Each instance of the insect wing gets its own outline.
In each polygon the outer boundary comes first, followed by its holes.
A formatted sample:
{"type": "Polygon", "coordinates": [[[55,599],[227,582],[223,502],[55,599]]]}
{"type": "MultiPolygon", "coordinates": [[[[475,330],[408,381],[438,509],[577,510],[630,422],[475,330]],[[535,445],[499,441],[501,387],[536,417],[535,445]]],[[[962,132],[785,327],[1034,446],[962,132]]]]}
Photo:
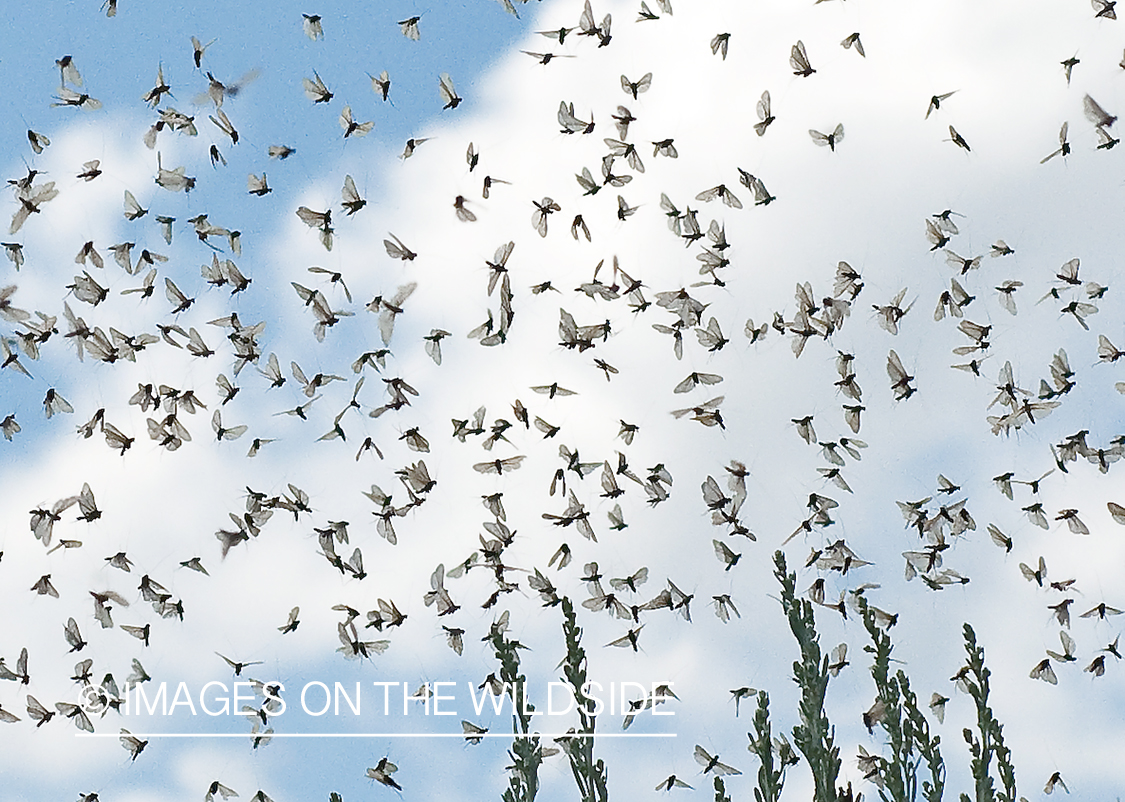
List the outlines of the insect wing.
{"type": "Polygon", "coordinates": [[[815,72],[811,67],[803,41],[798,40],[795,45],[791,48],[790,65],[796,75],[806,77],[815,72]]]}

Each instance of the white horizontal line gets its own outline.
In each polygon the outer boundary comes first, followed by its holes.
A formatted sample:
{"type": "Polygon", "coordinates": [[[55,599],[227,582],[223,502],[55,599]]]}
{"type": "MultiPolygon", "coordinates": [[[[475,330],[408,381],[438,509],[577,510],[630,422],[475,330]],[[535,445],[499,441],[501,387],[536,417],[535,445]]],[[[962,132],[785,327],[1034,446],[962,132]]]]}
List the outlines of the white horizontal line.
{"type": "MultiPolygon", "coordinates": [[[[574,738],[673,738],[678,736],[674,733],[539,733],[526,734],[494,733],[467,734],[456,733],[258,733],[129,733],[130,736],[140,738],[231,738],[254,739],[293,738],[447,738],[466,739],[489,738],[549,738],[553,739],[574,738]]],[[[75,733],[76,738],[117,738],[125,735],[114,733],[75,733]]]]}

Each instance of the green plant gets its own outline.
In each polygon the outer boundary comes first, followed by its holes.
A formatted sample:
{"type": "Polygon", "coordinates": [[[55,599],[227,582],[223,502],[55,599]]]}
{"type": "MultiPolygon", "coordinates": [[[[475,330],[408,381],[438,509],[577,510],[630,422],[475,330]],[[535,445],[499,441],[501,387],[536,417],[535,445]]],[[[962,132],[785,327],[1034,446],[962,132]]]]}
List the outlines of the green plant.
{"type": "Polygon", "coordinates": [[[778,802],[784,782],[785,769],[798,761],[787,741],[780,741],[776,746],[771,737],[771,729],[769,721],[769,697],[765,691],[760,691],[757,696],[758,705],[754,715],[755,734],[747,733],[750,740],[748,750],[757,756],[761,763],[758,773],[758,785],[754,790],[755,802],[778,802]],[[780,766],[775,766],[775,752],[780,762],[780,766]]]}
{"type": "Polygon", "coordinates": [[[815,789],[814,802],[836,802],[837,796],[835,783],[841,767],[838,747],[833,740],[834,731],[824,710],[824,703],[829,677],[829,658],[821,655],[812,604],[808,601],[796,598],[795,588],[796,576],[788,572],[783,553],[779,550],[774,555],[775,575],[781,585],[781,603],[801,652],[801,660],[793,662],[794,679],[802,690],[799,708],[800,723],[793,727],[794,743],[806,758],[813,776],[815,789]]]}
{"type": "Polygon", "coordinates": [[[917,798],[918,770],[922,761],[926,762],[931,778],[922,782],[923,795],[927,802],[940,802],[944,788],[945,770],[939,748],[940,736],[930,736],[928,721],[918,708],[916,695],[911,691],[907,677],[901,669],[892,678],[889,669],[892,646],[889,635],[878,627],[874,613],[861,594],[856,599],[867,631],[873,643],[865,649],[875,656],[871,671],[877,690],[877,705],[882,713],[876,719],[887,735],[891,758],[875,756],[880,798],[886,802],[911,802],[917,798]]]}
{"type": "Polygon", "coordinates": [[[509,786],[502,795],[503,802],[533,802],[539,789],[538,770],[543,758],[539,737],[530,734],[534,706],[528,703],[526,697],[526,677],[520,672],[519,643],[505,637],[503,628],[494,626],[488,637],[500,665],[500,679],[513,702],[513,732],[516,736],[509,754],[513,761],[509,769],[509,786]]]}
{"type": "Polygon", "coordinates": [[[725,790],[725,784],[720,776],[715,776],[714,781],[715,796],[714,798],[715,802],[731,802],[731,797],[727,796],[725,790]]]}
{"type": "MultiPolygon", "coordinates": [[[[1010,751],[1004,743],[1001,726],[988,704],[990,673],[984,663],[984,649],[977,644],[975,633],[967,622],[964,626],[965,647],[968,658],[966,666],[958,675],[958,682],[974,699],[977,711],[977,722],[979,737],[966,727],[963,731],[963,735],[972,755],[972,772],[975,782],[975,802],[1014,802],[1016,798],[1016,781],[1010,751]],[[997,772],[1004,790],[997,794],[990,770],[992,756],[996,757],[997,772]]],[[[961,800],[970,800],[967,794],[961,794],[961,800]]]]}
{"type": "Polygon", "coordinates": [[[585,651],[581,645],[581,628],[577,626],[573,604],[569,598],[563,597],[561,602],[564,618],[563,627],[566,644],[566,655],[561,663],[566,681],[571,685],[580,721],[579,737],[562,739],[560,742],[569,760],[573,775],[583,802],[606,802],[608,796],[606,767],[602,759],[594,760],[593,752],[596,717],[591,712],[593,707],[585,692],[587,681],[586,663],[587,659],[585,651]]]}

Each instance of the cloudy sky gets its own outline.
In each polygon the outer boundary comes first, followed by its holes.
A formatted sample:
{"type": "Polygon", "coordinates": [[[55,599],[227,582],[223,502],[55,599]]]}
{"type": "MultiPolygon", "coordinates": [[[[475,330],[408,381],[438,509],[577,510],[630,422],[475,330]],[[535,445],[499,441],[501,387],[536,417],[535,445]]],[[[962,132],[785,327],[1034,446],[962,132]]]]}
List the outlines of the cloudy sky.
{"type": "MultiPolygon", "coordinates": [[[[253,9],[206,2],[152,8],[121,0],[112,19],[92,0],[41,8],[10,9],[1,33],[7,219],[4,303],[0,412],[11,438],[0,442],[0,657],[13,673],[26,647],[28,681],[0,681],[0,708],[21,720],[3,725],[9,798],[200,799],[212,781],[279,800],[393,795],[365,774],[387,756],[405,798],[500,797],[512,740],[462,741],[462,719],[510,734],[510,716],[474,713],[469,693],[500,667],[486,636],[505,613],[537,706],[566,652],[560,607],[544,605],[535,571],[575,603],[591,681],[674,683],[673,717],[600,715],[594,753],[606,761],[611,795],[646,794],[672,772],[708,796],[712,779],[692,757],[696,744],[744,773],[726,780],[733,798],[751,798],[758,761],[746,748],[752,700],[736,715],[731,688],[768,690],[775,734],[797,724],[796,643],[781,612],[772,554],[782,548],[802,595],[821,585],[828,605],[863,586],[870,603],[899,616],[889,635],[920,700],[950,696],[940,734],[951,799],[973,785],[961,729],[976,726],[972,700],[949,680],[965,662],[961,625],[974,626],[992,672],[992,704],[1014,758],[1021,795],[1036,799],[1055,770],[1082,797],[1111,798],[1125,712],[1117,617],[1079,616],[1101,604],[1125,609],[1122,534],[1106,503],[1125,503],[1120,481],[1122,307],[1117,262],[1122,189],[1114,129],[1084,98],[1113,115],[1122,101],[1118,24],[1083,3],[808,4],[656,3],[595,2],[591,19],[602,35],[580,36],[580,2],[519,3],[519,19],[491,0],[371,10],[346,2],[253,9]],[[253,678],[284,683],[287,712],[268,719],[278,738],[253,749],[247,716],[92,714],[93,738],[59,714],[37,727],[28,703],[80,702],[75,663],[87,658],[93,684],[144,671],[171,691],[253,678]],[[311,682],[363,687],[362,714],[303,715],[299,689],[311,682]],[[585,565],[629,608],[677,590],[692,596],[690,618],[658,605],[624,621],[601,609],[585,565]],[[401,715],[401,686],[455,682],[454,716],[401,715]],[[383,653],[348,662],[337,650],[348,606],[361,639],[390,641],[383,653]],[[499,521],[483,498],[499,493],[512,539],[501,554],[503,586],[484,564],[499,521]],[[347,522],[340,564],[361,550],[363,571],[335,567],[323,547],[334,522],[347,522]],[[218,531],[236,532],[256,497],[271,507],[224,557],[218,531]],[[1050,650],[1064,654],[1061,630],[1074,642],[1073,660],[1051,661],[1057,685],[1028,676],[1050,650]],[[745,465],[745,500],[716,502],[707,477],[729,498],[732,460],[745,465]],[[170,108],[194,119],[194,133],[165,124],[150,149],[144,136],[170,108]],[[808,558],[839,543],[855,554],[846,573],[808,558]],[[440,563],[455,611],[424,602],[440,563]],[[834,499],[829,525],[808,525],[810,493],[834,499]],[[365,628],[384,600],[408,617],[399,627],[365,628]],[[926,499],[927,538],[910,527],[899,506],[926,499]],[[120,728],[152,735],[135,762],[117,740],[120,728]],[[96,620],[92,593],[113,591],[111,628],[96,620]],[[929,544],[942,561],[913,577],[905,567],[929,544]],[[143,575],[167,590],[165,614],[141,593],[143,575]],[[224,86],[221,109],[239,136],[224,134],[207,73],[224,86]],[[351,215],[341,206],[346,176],[367,204],[351,215]],[[912,381],[895,392],[887,367],[892,351],[912,381]],[[732,512],[753,540],[713,517],[708,502],[732,512]],[[593,130],[563,133],[560,102],[593,130]],[[378,487],[402,513],[380,528],[378,487]],[[390,716],[373,682],[400,682],[390,716]],[[88,483],[101,517],[69,503],[88,483]],[[315,104],[302,84],[319,76],[332,98],[315,104]],[[133,440],[127,451],[107,446],[105,423],[133,440]],[[63,631],[72,617],[86,645],[73,653],[63,631]],[[146,104],[160,68],[172,94],[146,104]],[[298,211],[332,212],[329,235],[298,211]],[[344,137],[344,108],[371,133],[344,137]],[[759,136],[759,102],[768,90],[772,120],[759,136]],[[645,567],[637,592],[609,585],[645,567]],[[251,283],[235,294],[229,280],[228,259],[251,283]],[[739,612],[721,621],[713,599],[725,595],[739,612]],[[323,37],[307,36],[302,15],[320,15],[323,37]],[[246,175],[264,176],[271,193],[250,195],[246,175]],[[452,108],[438,86],[444,73],[462,101],[452,108]],[[50,389],[74,409],[44,414],[50,389]],[[607,498],[603,463],[625,493],[607,498]],[[385,101],[372,84],[385,69],[392,83],[385,101]],[[237,677],[218,654],[254,664],[237,677]],[[848,268],[858,274],[856,295],[837,279],[848,268]],[[976,351],[965,321],[988,329],[976,351]],[[127,221],[127,191],[147,214],[127,221]],[[714,540],[741,557],[727,570],[714,540]],[[801,41],[812,74],[790,61],[801,41]],[[463,630],[463,652],[452,650],[448,630],[463,630]],[[216,377],[240,389],[226,404],[216,377]],[[418,16],[416,42],[398,23],[418,16]],[[83,83],[55,63],[69,55],[83,83]],[[1025,577],[1042,559],[1044,586],[1025,577]],[[147,645],[122,627],[150,628],[147,645]],[[1011,500],[993,478],[1011,474],[1011,500]],[[417,464],[437,483],[423,493],[417,464]],[[51,141],[36,154],[28,130],[51,141]],[[191,37],[206,47],[196,70],[191,37]],[[149,384],[162,408],[142,402],[149,384]],[[395,240],[417,257],[395,258],[395,240]]],[[[858,614],[816,607],[823,652],[846,642],[850,664],[830,681],[826,706],[844,762],[839,782],[876,796],[855,756],[885,747],[861,722],[875,695],[858,614]]],[[[540,768],[542,799],[575,798],[570,766],[557,754],[540,768]]],[[[786,797],[812,790],[804,761],[788,773],[786,797]]],[[[549,735],[578,725],[572,715],[535,725],[549,735]]]]}

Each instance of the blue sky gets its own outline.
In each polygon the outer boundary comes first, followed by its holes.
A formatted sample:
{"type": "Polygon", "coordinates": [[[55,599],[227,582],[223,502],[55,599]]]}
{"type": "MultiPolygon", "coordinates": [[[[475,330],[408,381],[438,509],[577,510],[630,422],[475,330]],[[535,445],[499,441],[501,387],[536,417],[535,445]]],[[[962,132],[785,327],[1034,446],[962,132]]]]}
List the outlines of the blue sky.
{"type": "MultiPolygon", "coordinates": [[[[37,729],[26,714],[28,693],[50,708],[79,694],[71,669],[84,656],[122,682],[136,657],[155,680],[192,687],[235,679],[217,651],[296,692],[307,682],[456,682],[461,697],[499,667],[483,638],[504,610],[534,685],[557,680],[564,649],[559,608],[543,606],[530,581],[537,569],[576,604],[592,680],[676,683],[675,717],[639,719],[628,732],[677,737],[598,739],[613,796],[647,794],[672,771],[709,795],[692,753],[696,743],[744,772],[727,783],[734,798],[749,798],[757,761],[745,749],[751,701],[736,719],[730,689],[749,686],[770,691],[775,733],[796,723],[795,645],[779,609],[771,555],[783,547],[801,594],[823,578],[828,603],[868,582],[871,602],[900,616],[890,636],[919,697],[950,696],[941,734],[952,795],[972,784],[959,731],[974,722],[971,702],[949,679],[963,662],[961,623],[975,626],[994,676],[993,704],[1015,758],[1021,793],[1033,800],[1056,769],[1076,794],[1104,798],[1117,786],[1109,756],[1120,748],[1122,668],[1104,649],[1121,631],[1116,619],[1078,618],[1099,603],[1120,607],[1122,540],[1106,502],[1123,503],[1115,462],[1104,474],[1085,456],[1006,499],[992,477],[1030,481],[1056,467],[1051,450],[1082,429],[1091,448],[1111,449],[1121,430],[1120,365],[1099,357],[1099,334],[1122,347],[1116,150],[1101,149],[1084,95],[1114,114],[1122,97],[1116,24],[1081,6],[955,3],[906,11],[886,3],[699,4],[638,23],[636,3],[594,3],[594,22],[613,13],[610,44],[571,34],[563,45],[533,33],[578,23],[579,2],[528,3],[517,20],[492,1],[368,10],[348,3],[270,9],[170,6],[159,13],[126,0],[110,20],[90,1],[2,31],[7,86],[1,125],[13,182],[33,168],[60,191],[15,234],[27,263],[0,265],[12,306],[59,319],[36,361],[20,350],[16,320],[1,331],[33,378],[0,370],[0,419],[12,412],[23,430],[0,446],[0,597],[14,614],[0,635],[0,654],[10,668],[27,646],[31,683],[0,682],[0,706],[24,720],[1,728],[14,766],[11,799],[98,792],[102,799],[197,799],[215,778],[249,798],[259,787],[275,800],[392,795],[364,774],[388,755],[407,798],[500,796],[508,740],[281,739],[254,751],[244,740],[154,739],[134,763],[115,738],[83,739],[61,715],[37,729]],[[964,501],[976,527],[948,539],[942,566],[971,580],[935,591],[904,575],[904,552],[924,548],[895,503],[928,498],[930,514],[964,501]],[[91,327],[160,335],[158,326],[194,329],[217,354],[200,358],[160,341],[112,364],[76,360],[63,303],[91,327]],[[989,429],[1004,365],[1033,401],[1062,348],[1077,382],[1048,416],[997,436],[989,429]],[[590,609],[582,566],[595,560],[607,581],[648,568],[647,583],[617,594],[632,606],[674,586],[693,596],[692,621],[660,608],[631,623],[590,609]],[[814,305],[831,294],[841,260],[861,273],[864,288],[831,338],[812,336],[796,359],[797,287],[808,281],[814,305]],[[148,437],[151,412],[128,401],[145,384],[193,390],[208,408],[178,416],[193,438],[172,452],[148,437]],[[498,586],[489,570],[448,575],[497,531],[482,497],[501,492],[513,541],[502,556],[515,589],[483,608],[498,586]],[[222,556],[215,533],[246,512],[248,492],[292,496],[307,492],[311,513],[277,509],[256,536],[222,556]],[[740,518],[756,542],[713,526],[701,487],[710,475],[725,493],[732,459],[748,467],[740,518]],[[141,100],[161,63],[177,109],[195,117],[198,137],[162,132],[153,151],[141,139],[156,116],[141,100]],[[67,507],[51,537],[82,544],[50,552],[28,529],[29,512],[77,494],[88,482],[104,515],[88,523],[67,507]],[[404,506],[411,498],[397,473],[423,459],[437,486],[394,523],[397,545],[377,530],[373,484],[404,506]],[[504,313],[487,264],[506,243],[513,314],[506,342],[488,348],[468,333],[504,313]],[[161,255],[151,299],[120,292],[142,284],[114,263],[109,245],[130,241],[161,255]],[[1070,598],[1076,661],[1055,664],[1057,687],[1028,677],[1064,629],[1048,608],[1070,598]],[[954,279],[973,297],[961,318],[992,329],[982,354],[951,354],[969,342],[953,316],[933,313],[954,279]],[[391,642],[385,653],[353,663],[336,653],[342,604],[359,611],[358,632],[391,642]],[[212,321],[235,312],[246,327],[263,321],[259,360],[235,374],[234,345],[212,321]],[[61,55],[71,54],[100,110],[53,108],[61,55]],[[583,195],[582,168],[599,177],[609,138],[635,143],[644,171],[617,157],[611,171],[631,180],[583,195]],[[209,121],[206,70],[228,85],[257,72],[222,108],[241,135],[236,146],[209,121]],[[367,577],[346,576],[326,561],[316,531],[347,520],[342,560],[361,548],[367,577]],[[673,234],[662,198],[725,231],[727,249],[673,234]],[[110,294],[95,308],[66,290],[82,272],[73,255],[92,240],[106,267],[84,267],[110,294]],[[843,418],[838,354],[851,353],[864,408],[858,433],[843,418]],[[74,432],[99,409],[135,443],[125,455],[74,432]],[[868,565],[842,573],[805,566],[809,554],[843,539],[868,565]],[[146,573],[184,603],[183,621],[158,616],[136,586],[146,573]],[[253,283],[236,296],[200,277],[213,258],[232,260],[253,283]],[[784,542],[807,516],[810,493],[836,499],[832,525],[784,542]],[[339,317],[320,340],[294,282],[319,292],[339,317]],[[958,230],[943,247],[982,262],[964,273],[925,231],[945,209],[958,230]],[[561,344],[561,309],[581,327],[607,325],[584,350],[561,344]],[[382,634],[362,626],[381,600],[392,600],[409,619],[382,634]],[[423,600],[439,562],[457,611],[445,617],[423,600]],[[157,155],[197,180],[188,194],[157,187],[157,155]],[[596,542],[543,516],[568,516],[570,494],[588,510],[596,542]],[[201,242],[188,219],[206,213],[211,224],[242,232],[240,255],[220,235],[201,242]],[[672,351],[678,292],[704,306],[682,331],[682,359],[672,351]],[[620,453],[641,481],[617,475],[624,496],[604,498],[601,463],[617,468],[620,453]],[[896,402],[886,364],[893,349],[918,392],[896,402]],[[121,593],[109,629],[95,621],[88,591],[121,593]],[[399,293],[404,299],[388,346],[372,311],[399,293]],[[333,249],[294,212],[333,209],[333,249]],[[410,384],[409,404],[374,417],[393,378],[410,384]],[[591,136],[559,132],[559,102],[596,126],[591,136]],[[643,297],[599,298],[593,283],[643,282],[643,297]],[[1040,588],[1020,572],[1042,556],[1063,590],[1040,588]],[[839,466],[823,443],[858,437],[868,446],[839,466]],[[878,326],[878,311],[905,289],[897,335],[878,326]],[[752,344],[743,330],[778,313],[787,328],[752,344]],[[344,140],[338,120],[345,103],[373,133],[344,140]],[[76,410],[46,419],[41,399],[54,386],[76,410]],[[739,171],[759,177],[777,201],[757,207],[739,171]],[[340,206],[345,175],[368,204],[351,217],[340,206]],[[301,391],[291,365],[342,379],[301,391]],[[316,71],[335,97],[315,105],[301,87],[316,71]],[[787,60],[800,39],[816,74],[799,78],[787,60]],[[776,121],[758,137],[756,103],[767,89],[776,121]],[[440,74],[448,72],[464,103],[442,111],[440,74]],[[72,616],[89,645],[71,655],[61,630],[72,616]],[[240,439],[217,440],[209,421],[218,408],[225,427],[248,426],[240,439]],[[165,296],[166,277],[196,302],[178,314],[165,296]],[[714,317],[728,343],[711,351],[698,334],[714,317]],[[547,197],[560,205],[540,237],[532,216],[547,197]],[[1020,280],[1014,317],[1001,305],[996,286],[1020,280]],[[450,436],[483,406],[485,435],[450,436]],[[126,189],[150,212],[132,223],[121,214],[126,189]],[[392,104],[374,95],[369,76],[389,70],[392,104]],[[721,622],[711,599],[726,593],[742,615],[721,622]],[[1044,163],[1066,120],[1071,154],[1044,163]],[[674,391],[692,373],[721,375],[722,383],[674,391]],[[248,195],[246,175],[266,172],[272,194],[248,195]],[[392,233],[419,256],[395,260],[383,244],[392,233]],[[352,369],[358,356],[386,347],[385,366],[352,369]],[[520,456],[523,463],[496,476],[473,466],[520,456]],[[274,389],[261,373],[273,353],[287,382],[274,389]],[[729,571],[715,556],[714,539],[743,555],[729,571]],[[306,37],[301,15],[322,15],[324,40],[306,37]],[[664,465],[666,501],[641,485],[664,465]],[[793,420],[812,415],[817,444],[804,443],[793,420]],[[1058,515],[1075,508],[1091,534],[1075,534],[1058,515]],[[446,331],[439,366],[425,348],[435,329],[446,331]],[[405,39],[397,22],[419,14],[420,41],[405,39]],[[734,192],[742,208],[705,198],[719,184],[734,192]],[[241,390],[224,405],[215,382],[220,372],[241,390]],[[652,72],[651,88],[634,98],[620,87],[652,72]],[[30,152],[27,127],[52,139],[43,155],[30,152]],[[465,630],[463,655],[450,649],[443,626],[465,630]],[[725,61],[708,46],[718,32],[732,33],[725,61]],[[621,105],[636,118],[623,137],[612,123],[621,105]],[[989,540],[990,523],[1014,540],[1010,554],[989,540]],[[699,257],[729,260],[712,284],[699,257]],[[643,622],[637,649],[609,647],[643,622]],[[191,36],[207,44],[202,71],[193,69],[191,36]],[[512,424],[489,450],[482,446],[498,418],[512,424]],[[89,183],[74,176],[93,158],[105,172],[89,183]],[[59,599],[27,591],[49,573],[59,599]],[[808,134],[846,130],[834,151],[808,134]],[[171,245],[162,238],[156,215],[176,216],[171,245]],[[575,55],[540,65],[519,50],[575,55]],[[1022,507],[1041,502],[1049,527],[1037,526],[1022,507]],[[552,398],[531,388],[555,383],[577,394],[552,398]],[[574,556],[568,567],[548,564],[564,541],[574,556]],[[516,400],[549,431],[517,422],[516,400]],[[569,232],[578,213],[592,230],[590,242],[569,232]],[[1093,303],[1083,328],[1065,304],[1093,303]],[[594,467],[580,478],[559,446],[594,467]],[[150,625],[149,647],[120,628],[150,625]],[[119,551],[134,563],[128,575],[107,563],[119,551]],[[342,274],[349,297],[312,266],[342,274]],[[859,30],[867,56],[839,44],[859,30]],[[1078,285],[1056,276],[1079,257],[1078,285]],[[293,607],[301,608],[296,632],[279,633],[293,607]],[[277,144],[297,148],[285,162],[266,155],[277,144]],[[981,376],[951,368],[979,355],[981,376]],[[622,421],[641,427],[630,445],[620,435],[622,421]],[[697,423],[719,407],[725,428],[697,423]],[[954,92],[926,119],[930,96],[954,92]],[[367,436],[384,452],[355,455],[367,436]],[[1079,54],[1069,85],[1060,62],[1079,54]],[[1105,676],[1082,671],[1101,653],[1105,676]],[[653,153],[669,137],[679,158],[653,153]],[[209,576],[179,565],[199,556],[209,576]],[[616,503],[628,528],[609,528],[616,503]],[[1001,238],[1015,253],[987,256],[1001,238]],[[568,492],[549,492],[562,468],[568,492]],[[850,492],[829,481],[838,466],[850,492]],[[477,219],[457,219],[455,199],[477,219]],[[212,143],[228,163],[211,166],[212,143]]],[[[818,607],[823,650],[847,642],[851,664],[830,683],[827,705],[845,761],[840,777],[873,798],[854,757],[883,747],[860,721],[873,696],[861,625],[818,607]]],[[[249,732],[246,720],[114,718],[95,719],[96,732],[249,732]]],[[[375,715],[305,718],[293,709],[269,722],[280,733],[388,731],[375,715]]],[[[541,768],[542,799],[574,798],[570,769],[559,755],[541,768]]],[[[395,719],[397,731],[454,732],[476,715],[463,703],[456,717],[395,719]]],[[[812,788],[804,765],[790,769],[786,797],[812,788]]],[[[620,716],[603,715],[598,732],[620,732],[620,716]]]]}

